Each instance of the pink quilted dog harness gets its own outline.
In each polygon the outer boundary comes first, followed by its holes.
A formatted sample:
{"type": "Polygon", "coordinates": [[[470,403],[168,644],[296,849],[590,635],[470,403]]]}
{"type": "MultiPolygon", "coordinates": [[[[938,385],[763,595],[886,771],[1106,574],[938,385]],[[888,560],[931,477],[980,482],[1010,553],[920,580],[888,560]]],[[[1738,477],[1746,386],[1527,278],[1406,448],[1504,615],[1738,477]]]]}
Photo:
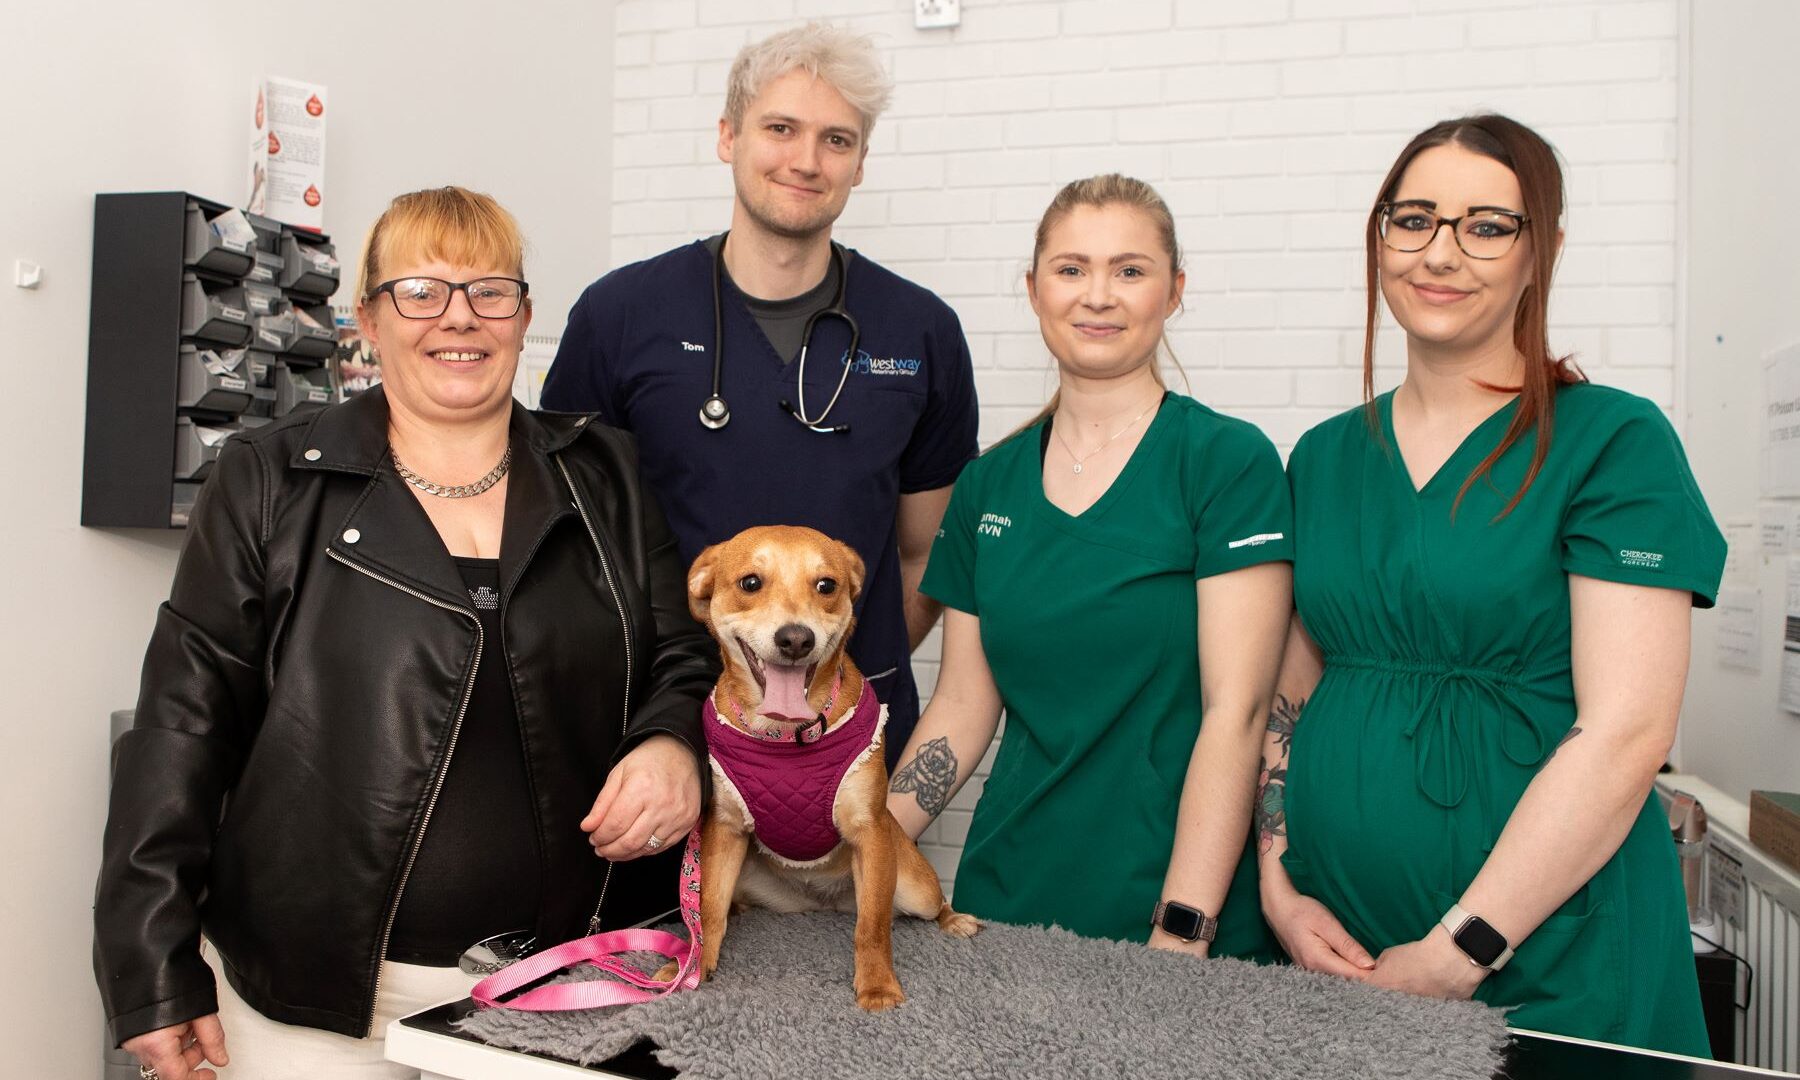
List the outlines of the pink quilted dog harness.
{"type": "Polygon", "coordinates": [[[832,819],[832,808],[840,783],[855,763],[874,750],[884,725],[885,710],[866,681],[857,704],[839,723],[814,736],[815,728],[802,728],[792,740],[779,742],[747,733],[722,719],[710,698],[702,706],[710,759],[741,798],[757,843],[772,855],[791,863],[811,863],[828,855],[842,839],[832,819]]]}

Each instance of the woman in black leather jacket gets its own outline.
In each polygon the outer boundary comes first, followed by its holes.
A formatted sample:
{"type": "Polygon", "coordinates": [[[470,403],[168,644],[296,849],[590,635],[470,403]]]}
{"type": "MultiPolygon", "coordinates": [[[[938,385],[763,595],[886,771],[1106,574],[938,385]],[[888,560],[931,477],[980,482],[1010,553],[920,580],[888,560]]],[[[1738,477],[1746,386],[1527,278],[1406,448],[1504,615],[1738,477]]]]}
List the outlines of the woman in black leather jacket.
{"type": "Polygon", "coordinates": [[[632,439],[581,417],[534,414],[513,403],[510,389],[530,316],[517,223],[489,197],[451,187],[399,197],[373,227],[365,257],[358,317],[381,356],[385,385],[335,407],[271,424],[228,442],[200,496],[172,588],[148,647],[135,725],[119,742],[96,906],[95,966],[113,1037],[163,1080],[207,1077],[230,1056],[242,1076],[326,1075],[352,1061],[380,1061],[382,1027],[399,1010],[466,991],[457,955],[485,936],[521,930],[545,944],[640,921],[674,907],[680,846],[702,807],[700,703],[716,676],[716,648],[687,613],[683,570],[663,515],[640,483],[632,439]]]}

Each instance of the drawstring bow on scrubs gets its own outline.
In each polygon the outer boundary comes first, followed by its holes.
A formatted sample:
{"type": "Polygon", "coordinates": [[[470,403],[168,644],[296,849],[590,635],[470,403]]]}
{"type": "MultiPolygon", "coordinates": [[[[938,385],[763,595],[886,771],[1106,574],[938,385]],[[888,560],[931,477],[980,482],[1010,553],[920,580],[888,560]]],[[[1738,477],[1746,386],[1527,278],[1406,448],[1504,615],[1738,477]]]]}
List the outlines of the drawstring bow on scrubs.
{"type": "Polygon", "coordinates": [[[1467,794],[1472,773],[1479,766],[1477,733],[1470,729],[1484,710],[1492,713],[1501,725],[1498,742],[1504,757],[1520,767],[1534,767],[1544,760],[1550,744],[1548,736],[1516,699],[1517,677],[1507,672],[1472,666],[1356,657],[1332,657],[1330,662],[1344,667],[1376,670],[1429,680],[1429,686],[1402,733],[1414,743],[1415,781],[1420,791],[1434,804],[1445,809],[1458,807],[1467,794]],[[1522,738],[1528,745],[1514,745],[1522,738]]]}

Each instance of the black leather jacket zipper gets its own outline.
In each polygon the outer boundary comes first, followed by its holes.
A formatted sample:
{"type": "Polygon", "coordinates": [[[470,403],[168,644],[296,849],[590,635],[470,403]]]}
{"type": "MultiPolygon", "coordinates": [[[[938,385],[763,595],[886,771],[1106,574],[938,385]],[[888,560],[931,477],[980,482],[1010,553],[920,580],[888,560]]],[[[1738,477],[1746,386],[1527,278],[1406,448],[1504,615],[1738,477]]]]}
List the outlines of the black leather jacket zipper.
{"type": "MultiPolygon", "coordinates": [[[[604,578],[615,603],[619,616],[623,635],[625,662],[625,678],[621,720],[621,746],[625,738],[629,722],[633,665],[632,635],[630,622],[608,558],[588,511],[570,474],[560,456],[556,456],[555,461],[570,491],[571,497],[597,553],[604,578]]],[[[598,932],[601,920],[601,914],[615,864],[609,859],[598,900],[588,925],[590,935],[598,932]]]]}
{"type": "Polygon", "coordinates": [[[476,612],[442,601],[350,561],[334,549],[327,547],[326,554],[336,561],[362,574],[434,606],[463,615],[476,629],[476,647],[473,661],[457,708],[445,753],[433,780],[429,796],[419,826],[412,839],[399,883],[384,921],[380,942],[372,963],[372,983],[365,1037],[372,1033],[381,982],[381,963],[386,953],[402,897],[443,786],[472,694],[484,646],[484,635],[476,612]]]}

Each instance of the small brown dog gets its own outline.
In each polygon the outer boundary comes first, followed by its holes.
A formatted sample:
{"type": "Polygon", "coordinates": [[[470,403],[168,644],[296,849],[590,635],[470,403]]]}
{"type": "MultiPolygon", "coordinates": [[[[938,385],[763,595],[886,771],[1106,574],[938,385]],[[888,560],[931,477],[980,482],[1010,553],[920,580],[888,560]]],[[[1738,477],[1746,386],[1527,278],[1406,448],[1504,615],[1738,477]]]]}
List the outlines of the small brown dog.
{"type": "Polygon", "coordinates": [[[886,808],[888,781],[883,752],[885,707],[879,705],[845,650],[854,622],[852,605],[863,584],[864,563],[850,547],[805,527],[759,527],[702,551],[688,575],[690,609],[719,641],[725,667],[706,712],[714,798],[701,827],[701,909],[704,975],[713,973],[733,903],[785,911],[836,910],[856,912],[854,988],[859,1006],[874,1012],[906,1000],[892,966],[891,926],[894,910],[935,921],[948,934],[967,938],[980,928],[975,918],[951,910],[935,872],[886,808]]]}

